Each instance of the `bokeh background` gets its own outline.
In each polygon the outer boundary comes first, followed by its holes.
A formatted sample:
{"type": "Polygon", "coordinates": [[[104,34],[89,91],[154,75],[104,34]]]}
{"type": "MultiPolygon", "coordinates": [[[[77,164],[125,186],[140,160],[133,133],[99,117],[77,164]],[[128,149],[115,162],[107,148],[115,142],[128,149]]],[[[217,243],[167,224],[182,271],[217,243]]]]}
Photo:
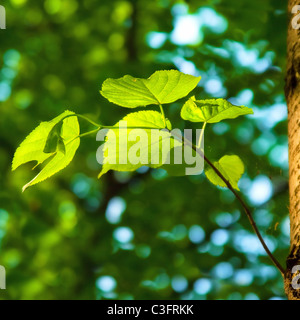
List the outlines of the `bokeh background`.
{"type": "MultiPolygon", "coordinates": [[[[120,77],[127,73],[137,77],[149,77],[155,70],[175,68],[186,73],[203,76],[194,92],[198,98],[223,97],[234,103],[253,107],[255,115],[227,121],[206,127],[205,152],[213,161],[225,154],[238,154],[245,163],[246,171],[239,185],[260,229],[272,251],[284,266],[289,243],[288,198],[287,111],[283,93],[285,64],[287,13],[285,1],[265,0],[192,0],[188,1],[156,0],[40,0],[1,0],[7,11],[7,29],[0,31],[0,262],[7,269],[7,290],[0,290],[1,299],[285,299],[282,278],[265,254],[239,204],[228,190],[215,187],[206,180],[205,175],[184,177],[168,177],[165,171],[141,169],[135,173],[109,173],[97,181],[100,168],[96,161],[96,151],[99,146],[94,137],[83,139],[73,163],[66,169],[47,181],[29,189],[23,195],[21,189],[35,174],[29,164],[11,173],[12,155],[20,143],[40,122],[52,119],[67,109],[83,114],[108,125],[113,124],[126,114],[127,110],[109,103],[98,93],[102,83],[108,77],[120,77]]],[[[174,103],[165,110],[175,127],[185,128],[179,114],[182,103],[174,103]]]]}

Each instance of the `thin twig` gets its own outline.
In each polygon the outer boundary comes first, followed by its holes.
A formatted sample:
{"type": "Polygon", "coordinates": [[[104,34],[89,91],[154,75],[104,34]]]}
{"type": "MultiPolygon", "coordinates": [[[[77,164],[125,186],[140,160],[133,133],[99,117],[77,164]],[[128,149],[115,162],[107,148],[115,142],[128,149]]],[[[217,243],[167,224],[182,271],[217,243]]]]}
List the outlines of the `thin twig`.
{"type": "MultiPolygon", "coordinates": [[[[250,210],[247,206],[243,199],[241,197],[232,186],[230,183],[222,174],[205,155],[203,155],[204,159],[207,163],[216,173],[224,182],[228,188],[234,195],[238,200],[242,206],[247,216],[254,231],[262,245],[264,249],[274,264],[280,272],[283,277],[285,272],[285,270],[284,269],[279,262],[270,251],[257,227],[257,226],[253,218],[250,210]]],[[[197,149],[198,148],[192,148],[199,154],[200,154],[197,149]]]]}
{"type": "Polygon", "coordinates": [[[284,269],[279,262],[270,251],[257,227],[257,226],[253,218],[250,210],[244,201],[241,197],[235,190],[232,186],[231,184],[223,175],[214,165],[204,154],[200,149],[191,142],[183,137],[184,136],[178,136],[173,133],[177,138],[182,139],[183,143],[190,145],[206,162],[215,172],[222,180],[226,185],[228,188],[234,195],[240,203],[245,211],[248,218],[253,229],[264,249],[267,254],[270,258],[273,263],[280,272],[283,277],[284,277],[285,271],[284,269]]]}

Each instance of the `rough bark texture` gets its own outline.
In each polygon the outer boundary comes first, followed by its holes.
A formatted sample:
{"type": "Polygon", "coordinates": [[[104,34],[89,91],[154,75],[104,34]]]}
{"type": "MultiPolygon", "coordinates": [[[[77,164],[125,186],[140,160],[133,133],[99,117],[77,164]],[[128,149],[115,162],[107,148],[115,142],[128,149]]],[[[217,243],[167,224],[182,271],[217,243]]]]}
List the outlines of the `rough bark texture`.
{"type": "Polygon", "coordinates": [[[291,282],[296,273],[292,274],[291,271],[295,265],[300,265],[300,29],[296,30],[292,28],[291,21],[294,15],[291,14],[292,8],[300,2],[296,0],[289,0],[288,9],[289,15],[289,19],[287,43],[287,68],[285,93],[288,106],[288,127],[289,149],[289,181],[290,203],[289,207],[290,217],[290,253],[287,259],[287,268],[285,276],[285,290],[289,300],[300,300],[300,289],[296,290],[292,287],[291,282]]]}

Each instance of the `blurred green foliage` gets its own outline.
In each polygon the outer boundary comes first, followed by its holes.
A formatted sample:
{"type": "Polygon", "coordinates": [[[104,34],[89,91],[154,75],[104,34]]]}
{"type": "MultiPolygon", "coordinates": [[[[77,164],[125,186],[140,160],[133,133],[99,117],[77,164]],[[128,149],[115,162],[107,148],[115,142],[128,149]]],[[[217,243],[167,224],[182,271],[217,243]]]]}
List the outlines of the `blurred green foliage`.
{"type": "MultiPolygon", "coordinates": [[[[127,111],[106,101],[98,92],[105,78],[116,78],[128,74],[138,77],[147,77],[156,70],[175,68],[187,73],[203,76],[195,93],[197,99],[219,97],[254,108],[255,115],[213,125],[207,129],[205,136],[205,152],[210,159],[216,160],[225,154],[238,154],[245,164],[246,172],[239,185],[249,204],[255,208],[254,216],[261,231],[274,254],[284,264],[289,242],[288,215],[286,108],[283,95],[286,41],[286,10],[284,1],[232,0],[149,1],[145,0],[110,1],[106,0],[47,0],[43,1],[7,0],[4,4],[7,14],[7,29],[0,32],[0,264],[7,269],[7,290],[0,290],[0,299],[265,299],[284,298],[282,278],[263,251],[239,205],[229,191],[211,185],[204,176],[168,177],[165,171],[141,169],[136,173],[109,173],[100,180],[96,178],[101,168],[96,161],[97,141],[92,138],[84,139],[73,163],[66,169],[48,181],[21,193],[21,187],[35,175],[28,164],[12,174],[11,163],[14,151],[29,132],[41,122],[52,119],[67,109],[89,116],[96,121],[109,125],[116,123],[127,111]]],[[[185,127],[179,115],[182,103],[174,103],[165,113],[179,129],[185,127]]]]}

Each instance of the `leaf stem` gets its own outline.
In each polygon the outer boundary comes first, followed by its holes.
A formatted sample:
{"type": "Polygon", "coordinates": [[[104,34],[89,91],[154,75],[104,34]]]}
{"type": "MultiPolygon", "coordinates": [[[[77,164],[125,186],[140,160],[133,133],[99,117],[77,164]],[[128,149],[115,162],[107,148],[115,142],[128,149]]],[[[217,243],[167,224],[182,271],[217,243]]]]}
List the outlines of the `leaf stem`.
{"type": "Polygon", "coordinates": [[[98,129],[108,129],[112,130],[119,129],[143,129],[147,130],[149,129],[162,130],[165,128],[152,127],[132,126],[118,127],[120,126],[102,126],[98,129]]]}
{"type": "Polygon", "coordinates": [[[87,121],[93,125],[99,128],[101,127],[101,125],[96,123],[97,122],[95,122],[91,120],[85,116],[78,114],[76,114],[76,116],[81,118],[87,121]]]}
{"type": "Polygon", "coordinates": [[[107,126],[101,126],[97,128],[97,129],[83,133],[75,137],[66,143],[66,145],[72,142],[78,138],[79,138],[91,135],[97,132],[101,129],[108,129],[112,130],[117,129],[150,129],[161,130],[165,128],[147,127],[127,127],[121,128],[123,127],[107,126]]]}
{"type": "Polygon", "coordinates": [[[91,131],[90,131],[80,134],[72,139],[65,144],[67,145],[77,139],[80,138],[90,135],[91,135],[99,131],[99,128],[91,131]]]}
{"type": "Polygon", "coordinates": [[[167,128],[166,120],[164,110],[162,105],[160,104],[159,103],[160,110],[163,118],[164,124],[164,128],[167,128]]]}
{"type": "Polygon", "coordinates": [[[97,129],[83,133],[78,136],[78,138],[84,137],[90,135],[91,135],[99,131],[99,128],[97,128],[97,129]]]}
{"type": "Polygon", "coordinates": [[[75,113],[73,114],[68,115],[64,117],[59,121],[62,121],[70,117],[74,117],[75,116],[83,119],[95,126],[99,128],[102,126],[99,124],[98,124],[87,117],[80,114],[77,114],[75,113]]]}
{"type": "Polygon", "coordinates": [[[204,134],[205,129],[207,122],[204,122],[203,127],[202,125],[202,130],[198,141],[197,148],[200,148],[204,134]]]}

